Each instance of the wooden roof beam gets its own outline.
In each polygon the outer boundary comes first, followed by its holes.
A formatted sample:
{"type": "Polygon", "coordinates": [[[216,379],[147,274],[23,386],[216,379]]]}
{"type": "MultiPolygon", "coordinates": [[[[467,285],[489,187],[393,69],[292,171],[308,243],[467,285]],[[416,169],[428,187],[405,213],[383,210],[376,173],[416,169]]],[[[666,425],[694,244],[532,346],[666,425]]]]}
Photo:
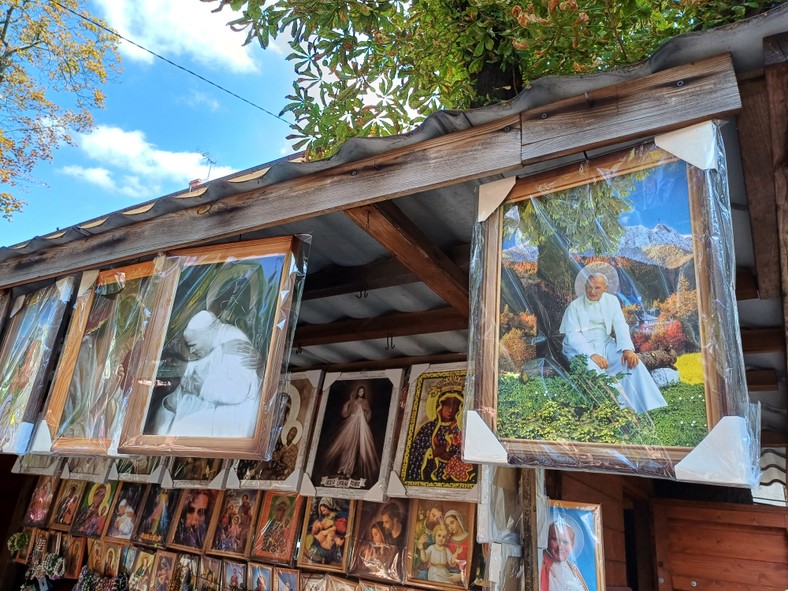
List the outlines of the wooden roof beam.
{"type": "Polygon", "coordinates": [[[297,327],[294,340],[294,347],[303,347],[413,335],[465,330],[469,327],[467,318],[452,308],[446,307],[421,312],[393,313],[374,318],[348,319],[317,325],[302,325],[297,327]]]}
{"type": "Polygon", "coordinates": [[[346,210],[345,214],[385,248],[401,263],[415,274],[423,282],[460,314],[467,318],[469,314],[468,276],[445,254],[393,203],[388,201],[346,210]]]}

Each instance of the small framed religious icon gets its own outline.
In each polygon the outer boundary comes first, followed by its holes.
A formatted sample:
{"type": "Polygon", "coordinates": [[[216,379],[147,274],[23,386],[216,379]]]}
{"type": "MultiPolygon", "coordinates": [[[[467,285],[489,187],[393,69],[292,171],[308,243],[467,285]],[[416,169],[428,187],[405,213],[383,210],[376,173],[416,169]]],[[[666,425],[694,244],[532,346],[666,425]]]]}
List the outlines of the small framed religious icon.
{"type": "Polygon", "coordinates": [[[63,533],[55,531],[48,531],[47,545],[46,550],[47,553],[56,554],[60,554],[63,533]]]}
{"type": "Polygon", "coordinates": [[[407,546],[407,531],[409,504],[407,500],[393,498],[384,503],[376,503],[365,501],[360,502],[357,511],[350,574],[363,578],[372,578],[398,584],[402,581],[404,557],[407,546]]]}
{"type": "Polygon", "coordinates": [[[204,555],[200,559],[200,565],[199,578],[197,588],[202,590],[211,591],[217,591],[220,587],[222,579],[222,560],[204,555]]]}
{"type": "Polygon", "coordinates": [[[104,536],[109,539],[127,543],[132,535],[139,511],[141,507],[145,488],[145,484],[134,482],[121,482],[115,496],[104,536]]]}
{"type": "Polygon", "coordinates": [[[312,573],[304,571],[300,575],[300,585],[301,591],[327,591],[327,579],[328,575],[324,574],[312,573]]]}
{"type": "Polygon", "coordinates": [[[208,540],[207,552],[218,555],[243,558],[247,555],[253,535],[253,528],[262,491],[256,490],[227,490],[222,492],[219,498],[219,510],[215,512],[208,534],[208,540]]]}
{"type": "Polygon", "coordinates": [[[467,366],[464,362],[459,364],[421,365],[412,367],[409,376],[408,396],[399,437],[400,442],[394,462],[394,469],[409,497],[440,498],[470,501],[478,501],[478,466],[464,462],[461,455],[464,431],[465,387],[467,366]]]}
{"type": "Polygon", "coordinates": [[[79,535],[96,538],[101,536],[106,524],[117,485],[117,481],[110,481],[103,483],[88,483],[78,510],[72,524],[71,531],[72,535],[79,535]]]}
{"type": "Polygon", "coordinates": [[[136,557],[133,569],[129,577],[129,587],[130,591],[142,591],[147,590],[151,587],[152,581],[152,571],[155,558],[155,554],[144,550],[139,550],[136,557]]]}
{"type": "Polygon", "coordinates": [[[273,567],[267,565],[250,562],[248,565],[247,576],[247,591],[272,591],[273,577],[273,567]]]}
{"type": "Polygon", "coordinates": [[[405,579],[408,584],[445,589],[467,589],[470,583],[474,537],[475,504],[454,501],[414,499],[411,502],[408,532],[408,554],[405,570],[405,579]]]}
{"type": "Polygon", "coordinates": [[[386,371],[326,374],[323,384],[321,401],[309,457],[308,470],[317,495],[336,495],[354,499],[383,500],[391,468],[392,442],[398,412],[403,369],[391,369],[386,371]]]}
{"type": "Polygon", "coordinates": [[[119,572],[129,575],[132,574],[137,554],[139,550],[136,546],[128,545],[123,547],[119,569],[119,572]]]}
{"type": "Polygon", "coordinates": [[[177,579],[177,591],[200,591],[203,589],[199,585],[199,574],[200,556],[189,553],[179,553],[178,560],[175,576],[177,579]]]}
{"type": "Polygon", "coordinates": [[[76,513],[85,488],[85,482],[80,480],[61,480],[57,496],[50,515],[49,528],[62,531],[69,531],[76,513]]]}
{"type": "Polygon", "coordinates": [[[177,507],[181,491],[176,489],[166,489],[157,484],[147,486],[141,512],[136,523],[132,543],[156,547],[164,547],[167,534],[173,521],[172,517],[177,507]]]}
{"type": "Polygon", "coordinates": [[[177,519],[169,528],[167,547],[187,551],[196,551],[200,552],[204,550],[208,541],[208,528],[211,521],[211,517],[216,507],[219,491],[208,489],[188,489],[183,491],[175,514],[177,519]]]}
{"type": "Polygon", "coordinates": [[[135,456],[128,458],[118,459],[116,463],[116,468],[118,475],[118,480],[123,481],[144,482],[156,483],[156,471],[162,464],[163,457],[157,456],[135,456]]]}
{"type": "Polygon", "coordinates": [[[296,539],[298,534],[298,521],[302,515],[303,497],[296,495],[289,495],[265,491],[250,556],[251,560],[261,560],[272,563],[290,565],[293,559],[296,539]]]}
{"type": "Polygon", "coordinates": [[[305,514],[297,563],[299,567],[343,573],[347,572],[353,529],[353,522],[355,510],[355,501],[324,496],[325,497],[310,497],[305,504],[305,514]]]}
{"type": "Polygon", "coordinates": [[[178,558],[177,553],[161,550],[157,550],[153,566],[153,588],[156,590],[161,589],[165,591],[169,588],[171,580],[175,571],[178,558]]]}
{"type": "Polygon", "coordinates": [[[61,555],[64,560],[64,573],[63,578],[70,579],[78,579],[81,570],[85,552],[85,538],[72,536],[69,534],[64,534],[62,538],[61,549],[61,555]]]}
{"type": "Polygon", "coordinates": [[[299,571],[295,569],[290,569],[278,567],[274,569],[274,586],[273,591],[297,591],[299,588],[299,571]]]}
{"type": "Polygon", "coordinates": [[[220,473],[224,464],[224,460],[215,458],[187,457],[175,457],[170,460],[169,465],[170,474],[172,479],[174,488],[194,488],[209,487],[215,479],[220,473]]]}
{"type": "Polygon", "coordinates": [[[246,591],[246,580],[247,576],[246,571],[247,567],[246,563],[229,560],[226,559],[222,561],[222,591],[246,591]]]}
{"type": "Polygon", "coordinates": [[[104,544],[101,540],[87,539],[87,549],[88,553],[87,560],[87,567],[93,572],[100,575],[102,571],[104,558],[104,544]]]}
{"type": "Polygon", "coordinates": [[[117,543],[103,542],[104,550],[103,563],[101,572],[102,576],[111,578],[117,576],[119,572],[119,567],[121,555],[123,550],[123,546],[117,543]]]}
{"type": "Polygon", "coordinates": [[[305,466],[309,440],[315,411],[316,402],[322,381],[323,374],[320,370],[289,374],[283,393],[286,398],[285,418],[280,434],[277,438],[271,459],[266,461],[254,460],[237,460],[232,463],[232,469],[239,483],[229,485],[244,488],[257,488],[290,492],[298,492],[305,466]]]}
{"type": "Polygon", "coordinates": [[[57,477],[51,476],[40,476],[30,500],[23,522],[27,526],[42,526],[46,524],[57,486],[58,481],[57,477]]]}
{"type": "Polygon", "coordinates": [[[357,591],[358,583],[344,578],[332,575],[328,575],[327,580],[327,591],[357,591]]]}

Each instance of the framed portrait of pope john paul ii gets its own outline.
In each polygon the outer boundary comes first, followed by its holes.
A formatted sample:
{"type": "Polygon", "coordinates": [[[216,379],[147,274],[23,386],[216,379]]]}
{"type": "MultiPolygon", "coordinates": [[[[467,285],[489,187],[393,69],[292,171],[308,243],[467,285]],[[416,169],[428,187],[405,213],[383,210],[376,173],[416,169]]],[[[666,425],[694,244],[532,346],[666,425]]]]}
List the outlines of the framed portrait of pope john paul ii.
{"type": "Polygon", "coordinates": [[[604,465],[607,470],[671,477],[673,466],[706,436],[725,411],[725,344],[712,337],[716,321],[710,313],[711,300],[728,301],[723,275],[710,237],[718,232],[717,201],[703,171],[650,144],[518,181],[504,201],[483,225],[484,280],[480,295],[483,337],[475,367],[474,406],[492,429],[514,463],[574,466],[604,465]]]}
{"type": "Polygon", "coordinates": [[[130,401],[119,448],[122,453],[214,457],[257,458],[268,455],[281,413],[278,389],[285,352],[289,351],[291,306],[303,275],[302,241],[295,237],[282,237],[176,251],[167,257],[172,263],[166,270],[169,286],[155,310],[139,376],[130,401]]]}

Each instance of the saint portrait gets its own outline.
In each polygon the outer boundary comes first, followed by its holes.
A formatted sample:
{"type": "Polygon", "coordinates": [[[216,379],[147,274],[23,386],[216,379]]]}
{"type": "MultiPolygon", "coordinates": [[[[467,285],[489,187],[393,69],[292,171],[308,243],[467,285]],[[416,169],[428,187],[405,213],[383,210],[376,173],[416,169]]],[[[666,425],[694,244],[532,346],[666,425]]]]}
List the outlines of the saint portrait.
{"type": "Polygon", "coordinates": [[[310,455],[309,470],[317,494],[331,494],[338,489],[342,489],[342,496],[353,498],[364,498],[366,492],[379,482],[386,484],[391,467],[391,451],[394,426],[398,409],[398,396],[402,370],[388,370],[384,372],[369,372],[354,374],[329,374],[325,377],[319,415],[310,455]]]}
{"type": "Polygon", "coordinates": [[[178,555],[178,564],[176,572],[178,583],[177,587],[173,591],[199,591],[199,571],[200,557],[196,555],[188,553],[182,553],[178,555]]]}
{"type": "Polygon", "coordinates": [[[116,577],[119,572],[119,566],[122,552],[124,547],[120,544],[114,543],[104,542],[104,551],[103,562],[101,571],[101,575],[105,577],[112,578],[116,577]]]}
{"type": "Polygon", "coordinates": [[[286,495],[266,490],[263,497],[262,506],[250,555],[251,559],[257,559],[280,564],[290,564],[293,556],[297,535],[303,497],[296,495],[286,495]]]}
{"type": "Polygon", "coordinates": [[[353,530],[355,507],[356,502],[351,500],[322,496],[323,497],[309,497],[305,503],[305,515],[302,529],[300,547],[297,562],[298,566],[318,570],[341,572],[347,572],[353,530]]]}
{"type": "Polygon", "coordinates": [[[200,568],[198,586],[199,591],[219,591],[222,580],[222,559],[212,558],[208,556],[202,556],[200,560],[200,568]]]}
{"type": "Polygon", "coordinates": [[[50,514],[50,518],[49,527],[54,530],[69,531],[76,513],[85,488],[85,482],[80,480],[70,480],[61,480],[57,496],[50,514]]]}
{"type": "Polygon", "coordinates": [[[132,401],[119,448],[124,453],[142,452],[163,446],[178,452],[194,451],[194,455],[218,457],[258,457],[270,448],[271,426],[262,420],[276,402],[284,340],[288,339],[289,301],[295,291],[289,288],[294,273],[292,252],[297,241],[287,237],[214,247],[199,248],[175,252],[171,255],[173,280],[152,321],[159,333],[149,341],[150,374],[137,381],[139,393],[132,401]]]}
{"type": "Polygon", "coordinates": [[[466,368],[465,364],[448,364],[425,367],[421,372],[411,373],[409,393],[400,438],[405,443],[400,448],[395,461],[401,481],[410,495],[426,497],[435,496],[437,489],[447,489],[443,492],[453,498],[467,496],[478,480],[478,467],[462,461],[463,428],[466,368]]]}
{"type": "Polygon", "coordinates": [[[133,543],[157,547],[163,547],[170,527],[173,522],[173,518],[180,496],[181,491],[176,489],[165,489],[158,484],[148,485],[142,507],[142,511],[137,522],[132,539],[133,543]]]}
{"type": "Polygon", "coordinates": [[[208,530],[212,515],[215,509],[219,491],[211,489],[185,489],[181,495],[176,513],[176,519],[170,527],[167,546],[172,548],[189,551],[203,551],[208,543],[208,530]]]}
{"type": "Polygon", "coordinates": [[[356,523],[350,574],[363,578],[370,578],[397,583],[402,581],[404,555],[407,547],[408,501],[403,499],[391,499],[383,503],[361,501],[357,510],[356,523]]]}
{"type": "Polygon", "coordinates": [[[178,557],[177,553],[158,550],[155,557],[152,573],[152,591],[169,591],[171,581],[175,570],[178,557]]]}
{"type": "Polygon", "coordinates": [[[208,486],[220,472],[223,466],[224,460],[216,458],[194,457],[176,457],[171,459],[170,470],[173,486],[177,488],[193,488],[203,486],[208,486]]]}
{"type": "Polygon", "coordinates": [[[23,455],[27,450],[43,397],[49,365],[53,360],[52,353],[64,314],[72,297],[75,281],[73,277],[67,277],[31,293],[18,296],[12,307],[12,315],[7,321],[0,346],[0,450],[23,455]]]}
{"type": "Polygon", "coordinates": [[[81,570],[85,551],[85,538],[77,537],[66,534],[62,536],[61,550],[60,554],[64,560],[64,571],[63,578],[70,579],[77,579],[81,570]]]}
{"type": "Polygon", "coordinates": [[[273,568],[266,565],[251,562],[248,564],[247,579],[247,591],[273,591],[272,583],[273,573],[273,568]]]}
{"type": "Polygon", "coordinates": [[[596,505],[558,501],[551,501],[546,523],[539,524],[539,591],[603,591],[605,587],[600,506],[596,505]]]}
{"type": "Polygon", "coordinates": [[[408,545],[407,562],[405,570],[407,583],[432,586],[447,589],[468,589],[470,582],[474,541],[474,520],[477,507],[472,503],[418,499],[412,499],[408,532],[408,545]]]}
{"type": "Polygon", "coordinates": [[[207,551],[214,554],[239,557],[246,557],[253,533],[253,529],[262,492],[255,490],[226,490],[221,493],[219,501],[219,509],[214,515],[208,536],[209,540],[207,551]]]}
{"type": "Polygon", "coordinates": [[[316,401],[322,375],[319,371],[290,374],[287,385],[284,389],[285,403],[284,418],[280,434],[277,438],[270,460],[237,460],[234,466],[239,483],[242,488],[262,488],[296,492],[300,483],[300,472],[304,469],[308,441],[312,426],[316,401]]]}
{"type": "Polygon", "coordinates": [[[585,462],[631,473],[633,458],[639,473],[669,477],[673,466],[702,441],[721,416],[727,370],[711,357],[702,316],[714,317],[709,307],[735,308],[729,283],[699,267],[700,256],[712,272],[726,249],[710,244],[706,227],[712,214],[704,172],[651,144],[518,181],[496,213],[485,224],[486,239],[498,247],[487,251],[485,267],[498,278],[485,293],[484,319],[495,346],[483,343],[481,355],[491,363],[476,372],[474,405],[496,411],[494,429],[505,450],[527,460],[573,467],[585,462]],[[572,458],[564,452],[571,441],[572,458]],[[649,448],[648,461],[644,461],[643,448],[649,448]]]}
{"type": "Polygon", "coordinates": [[[58,480],[55,476],[40,476],[34,489],[23,521],[24,525],[35,526],[41,526],[46,524],[50,511],[57,486],[58,480]]]}
{"type": "Polygon", "coordinates": [[[273,591],[295,591],[299,590],[299,571],[295,569],[280,568],[278,567],[274,569],[274,587],[273,591]]]}
{"type": "Polygon", "coordinates": [[[105,533],[105,537],[122,541],[127,541],[131,539],[138,514],[141,507],[146,485],[134,482],[121,482],[115,495],[105,533]]]}
{"type": "Polygon", "coordinates": [[[91,451],[96,454],[104,454],[120,435],[120,423],[132,385],[137,378],[137,366],[142,349],[142,340],[158,293],[154,288],[155,262],[148,262],[100,272],[93,285],[79,294],[71,319],[58,366],[54,376],[45,416],[53,440],[52,448],[60,453],[91,451]]]}
{"type": "Polygon", "coordinates": [[[123,547],[121,554],[121,559],[119,567],[119,571],[129,576],[133,571],[135,562],[138,551],[139,551],[137,547],[132,545],[128,545],[123,547]]]}
{"type": "Polygon", "coordinates": [[[132,571],[129,576],[128,583],[129,591],[150,591],[152,583],[152,576],[153,566],[155,559],[155,553],[140,550],[137,554],[132,571]]]}
{"type": "Polygon", "coordinates": [[[109,481],[105,483],[88,483],[79,508],[74,518],[70,532],[74,535],[80,535],[95,538],[101,536],[109,517],[110,509],[117,486],[117,481],[109,481]]]}
{"type": "Polygon", "coordinates": [[[246,563],[233,561],[224,559],[222,563],[222,591],[246,591],[246,570],[247,566],[246,563]]]}

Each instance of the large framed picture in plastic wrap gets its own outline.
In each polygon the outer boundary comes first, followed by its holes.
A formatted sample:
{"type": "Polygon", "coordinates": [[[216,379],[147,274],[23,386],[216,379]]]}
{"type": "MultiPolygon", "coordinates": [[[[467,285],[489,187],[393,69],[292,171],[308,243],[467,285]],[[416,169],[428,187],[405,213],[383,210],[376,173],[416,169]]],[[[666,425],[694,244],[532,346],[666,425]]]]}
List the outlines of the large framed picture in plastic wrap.
{"type": "Polygon", "coordinates": [[[724,415],[747,415],[747,406],[738,390],[744,379],[732,284],[732,237],[727,196],[716,171],[708,172],[651,144],[517,181],[501,205],[482,225],[479,254],[483,258],[484,280],[478,282],[480,309],[479,351],[475,359],[475,407],[509,455],[509,463],[640,473],[675,479],[674,466],[702,442],[724,415]]]}
{"type": "Polygon", "coordinates": [[[173,262],[164,271],[168,285],[153,315],[139,374],[129,404],[119,448],[122,453],[134,453],[207,457],[261,458],[267,455],[283,409],[278,394],[281,372],[291,335],[291,309],[303,274],[302,241],[295,237],[283,237],[197,248],[174,252],[168,258],[173,262]]]}

